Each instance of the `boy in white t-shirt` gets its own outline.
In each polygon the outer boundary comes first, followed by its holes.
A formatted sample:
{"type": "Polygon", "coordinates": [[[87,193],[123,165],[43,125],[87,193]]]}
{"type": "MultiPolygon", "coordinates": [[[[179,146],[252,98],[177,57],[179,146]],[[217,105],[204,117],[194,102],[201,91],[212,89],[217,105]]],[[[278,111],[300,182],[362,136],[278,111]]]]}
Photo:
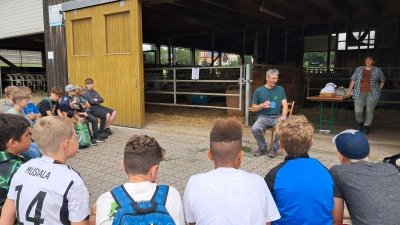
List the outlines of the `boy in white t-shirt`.
{"type": "Polygon", "coordinates": [[[194,175],[188,181],[184,195],[184,199],[183,203],[186,222],[190,224],[214,225],[216,224],[235,225],[239,224],[244,225],[264,225],[280,218],[277,207],[265,182],[262,177],[256,174],[249,173],[239,169],[243,157],[242,144],[242,127],[240,123],[233,119],[219,119],[215,123],[210,135],[210,150],[208,150],[208,157],[214,162],[215,170],[200,174],[194,175]]]}
{"type": "Polygon", "coordinates": [[[79,144],[78,143],[80,137],[76,135],[73,123],[68,118],[60,117],[44,117],[37,121],[32,131],[33,137],[44,156],[40,158],[33,159],[22,165],[12,178],[10,187],[6,201],[1,214],[0,225],[12,225],[17,216],[19,224],[64,225],[64,224],[79,225],[89,225],[89,193],[80,175],[70,167],[65,164],[67,159],[71,158],[77,153],[79,144]]]}
{"type": "MultiPolygon", "coordinates": [[[[151,200],[157,189],[158,167],[163,158],[165,151],[157,142],[155,139],[146,135],[135,135],[128,140],[124,152],[124,158],[122,162],[122,167],[124,171],[128,176],[128,182],[122,185],[125,190],[127,195],[136,202],[147,201],[151,200]]],[[[112,224],[116,214],[121,207],[116,202],[111,192],[106,192],[100,196],[96,203],[92,208],[92,215],[95,219],[91,218],[91,225],[94,220],[96,225],[108,225],[112,224]]],[[[165,206],[169,214],[172,218],[176,225],[185,225],[182,203],[179,192],[173,187],[169,186],[166,197],[165,206]]]]}

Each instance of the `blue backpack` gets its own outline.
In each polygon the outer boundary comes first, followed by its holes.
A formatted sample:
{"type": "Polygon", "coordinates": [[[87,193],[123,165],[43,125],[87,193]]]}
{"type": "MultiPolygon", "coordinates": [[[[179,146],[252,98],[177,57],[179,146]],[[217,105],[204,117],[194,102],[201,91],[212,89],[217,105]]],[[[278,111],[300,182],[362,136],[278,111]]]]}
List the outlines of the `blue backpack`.
{"type": "Polygon", "coordinates": [[[169,214],[165,206],[167,196],[169,188],[169,186],[165,185],[158,185],[156,190],[151,200],[149,201],[143,201],[137,202],[126,192],[125,188],[121,185],[113,189],[111,193],[118,206],[117,206],[112,225],[176,225],[172,218],[169,214]]]}

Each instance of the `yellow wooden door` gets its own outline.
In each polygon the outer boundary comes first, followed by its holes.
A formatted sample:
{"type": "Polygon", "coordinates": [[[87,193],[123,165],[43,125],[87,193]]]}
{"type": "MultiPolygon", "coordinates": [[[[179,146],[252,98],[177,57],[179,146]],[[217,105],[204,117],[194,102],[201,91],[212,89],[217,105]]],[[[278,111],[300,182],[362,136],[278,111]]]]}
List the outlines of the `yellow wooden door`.
{"type": "Polygon", "coordinates": [[[141,4],[140,0],[125,0],[66,12],[66,23],[68,71],[69,83],[76,84],[80,84],[85,87],[84,80],[89,77],[94,80],[95,88],[105,100],[103,105],[117,111],[117,117],[113,124],[139,128],[144,127],[145,120],[144,107],[144,92],[143,94],[144,80],[142,46],[142,21],[141,4]]]}

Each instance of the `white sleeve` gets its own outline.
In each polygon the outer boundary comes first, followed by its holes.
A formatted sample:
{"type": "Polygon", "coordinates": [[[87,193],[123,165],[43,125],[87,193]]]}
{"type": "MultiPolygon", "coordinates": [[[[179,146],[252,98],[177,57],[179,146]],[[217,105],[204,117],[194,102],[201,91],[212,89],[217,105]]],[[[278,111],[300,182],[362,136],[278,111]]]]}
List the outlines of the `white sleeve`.
{"type": "Polygon", "coordinates": [[[79,176],[79,179],[75,179],[73,184],[67,195],[68,202],[69,220],[72,222],[80,222],[86,219],[90,215],[89,202],[89,193],[82,179],[79,176]]]}
{"type": "Polygon", "coordinates": [[[184,215],[183,210],[182,201],[179,193],[174,187],[170,186],[169,185],[169,189],[166,203],[166,207],[170,215],[174,221],[176,225],[185,225],[184,215]]]}
{"type": "Polygon", "coordinates": [[[264,195],[265,197],[266,207],[265,218],[265,222],[269,222],[277,220],[281,218],[280,214],[278,210],[275,202],[268,187],[263,179],[261,178],[262,179],[264,195]]]}
{"type": "Polygon", "coordinates": [[[110,192],[106,192],[99,197],[96,203],[96,225],[111,225],[112,223],[113,222],[109,220],[109,215],[113,201],[114,203],[115,201],[110,192]]]}
{"type": "Polygon", "coordinates": [[[183,202],[184,214],[186,222],[191,223],[196,222],[193,214],[190,208],[191,192],[190,188],[191,178],[190,178],[186,186],[185,193],[184,192],[183,202]]]}

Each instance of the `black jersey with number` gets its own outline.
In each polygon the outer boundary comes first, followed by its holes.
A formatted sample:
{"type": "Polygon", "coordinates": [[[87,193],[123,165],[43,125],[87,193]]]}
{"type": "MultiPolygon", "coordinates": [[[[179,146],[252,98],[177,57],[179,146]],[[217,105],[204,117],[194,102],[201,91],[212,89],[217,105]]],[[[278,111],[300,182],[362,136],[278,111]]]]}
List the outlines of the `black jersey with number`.
{"type": "Polygon", "coordinates": [[[80,175],[69,166],[55,162],[54,159],[45,156],[31,160],[21,166],[12,179],[8,196],[11,199],[15,201],[17,212],[17,219],[21,222],[25,224],[56,225],[60,224],[65,225],[71,222],[80,222],[89,218],[89,193],[80,175]]]}

